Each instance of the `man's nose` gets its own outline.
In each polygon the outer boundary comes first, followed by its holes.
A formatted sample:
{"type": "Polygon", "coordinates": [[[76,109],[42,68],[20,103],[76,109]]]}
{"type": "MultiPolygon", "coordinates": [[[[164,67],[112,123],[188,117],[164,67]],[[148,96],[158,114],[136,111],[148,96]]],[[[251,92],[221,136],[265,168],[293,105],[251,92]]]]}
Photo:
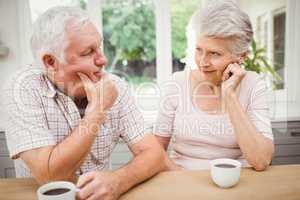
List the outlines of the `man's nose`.
{"type": "Polygon", "coordinates": [[[96,66],[101,67],[102,67],[102,66],[107,64],[107,60],[105,56],[102,52],[98,52],[96,56],[95,55],[95,59],[94,61],[96,66]]]}

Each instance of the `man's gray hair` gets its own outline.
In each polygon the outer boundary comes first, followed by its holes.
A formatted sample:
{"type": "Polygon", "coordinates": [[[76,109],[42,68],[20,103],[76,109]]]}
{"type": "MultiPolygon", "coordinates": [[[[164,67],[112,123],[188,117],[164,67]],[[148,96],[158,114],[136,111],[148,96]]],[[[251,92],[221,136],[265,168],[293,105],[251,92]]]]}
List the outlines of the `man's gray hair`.
{"type": "Polygon", "coordinates": [[[189,23],[187,29],[188,47],[187,51],[188,54],[192,53],[194,54],[196,44],[200,36],[204,36],[220,38],[226,38],[231,39],[232,43],[231,48],[233,54],[239,54],[244,53],[248,51],[253,37],[253,32],[251,23],[249,17],[246,13],[242,11],[234,0],[210,0],[202,9],[198,9],[192,16],[189,23]]]}
{"type": "Polygon", "coordinates": [[[67,42],[65,36],[66,26],[70,21],[76,26],[80,26],[86,23],[89,19],[87,13],[81,9],[77,7],[71,7],[58,6],[49,9],[40,16],[33,25],[33,33],[31,39],[31,47],[33,56],[35,60],[39,65],[43,65],[42,57],[46,52],[55,56],[63,62],[64,62],[64,52],[67,42]]]}

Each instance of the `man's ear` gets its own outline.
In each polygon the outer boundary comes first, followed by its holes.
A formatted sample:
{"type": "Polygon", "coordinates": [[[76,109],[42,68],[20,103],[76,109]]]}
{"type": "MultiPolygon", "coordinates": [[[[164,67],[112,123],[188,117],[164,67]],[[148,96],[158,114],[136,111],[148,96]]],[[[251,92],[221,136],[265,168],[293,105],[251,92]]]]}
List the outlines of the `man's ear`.
{"type": "Polygon", "coordinates": [[[58,61],[55,56],[54,56],[50,54],[46,54],[44,55],[43,55],[42,59],[43,63],[46,68],[46,70],[55,71],[59,70],[58,69],[58,65],[59,65],[58,61]]]}

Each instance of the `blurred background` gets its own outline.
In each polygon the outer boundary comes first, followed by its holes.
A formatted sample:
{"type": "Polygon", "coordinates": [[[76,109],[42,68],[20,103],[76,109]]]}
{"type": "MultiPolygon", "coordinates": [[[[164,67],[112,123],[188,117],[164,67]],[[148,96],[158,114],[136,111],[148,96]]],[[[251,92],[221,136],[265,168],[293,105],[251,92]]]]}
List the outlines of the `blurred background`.
{"type": "MultiPolygon", "coordinates": [[[[157,104],[160,94],[158,84],[163,82],[175,71],[183,70],[187,67],[193,67],[186,57],[187,42],[186,35],[186,27],[191,16],[196,9],[206,4],[207,0],[58,0],[0,0],[0,90],[8,77],[20,68],[33,63],[29,43],[32,24],[40,14],[49,8],[60,5],[71,6],[77,6],[88,11],[90,16],[103,36],[104,52],[108,59],[107,70],[120,76],[129,82],[138,105],[144,115],[147,124],[151,125],[154,121],[157,110],[157,104]]],[[[271,111],[273,130],[276,137],[276,154],[273,163],[300,163],[300,89],[299,85],[300,69],[300,1],[296,0],[237,0],[237,2],[244,11],[248,13],[251,19],[255,34],[255,39],[252,44],[252,52],[249,56],[245,65],[246,69],[258,72],[264,77],[269,87],[269,94],[268,99],[271,111]]],[[[3,116],[0,108],[0,176],[5,177],[14,176],[12,163],[7,154],[3,116]]],[[[131,156],[126,146],[121,143],[116,149],[111,162],[111,168],[115,168],[127,162],[131,156]]]]}

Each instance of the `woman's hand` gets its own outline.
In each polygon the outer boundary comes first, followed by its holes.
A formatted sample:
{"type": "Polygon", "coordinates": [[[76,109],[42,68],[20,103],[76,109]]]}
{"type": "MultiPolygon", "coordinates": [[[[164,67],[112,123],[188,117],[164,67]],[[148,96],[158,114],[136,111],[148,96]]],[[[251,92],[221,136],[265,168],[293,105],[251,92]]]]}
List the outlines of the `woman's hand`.
{"type": "Polygon", "coordinates": [[[241,81],[244,77],[246,73],[246,72],[239,64],[235,63],[228,65],[228,66],[223,73],[222,80],[223,81],[222,86],[222,96],[225,97],[226,97],[231,94],[236,93],[237,88],[241,81]]]}

